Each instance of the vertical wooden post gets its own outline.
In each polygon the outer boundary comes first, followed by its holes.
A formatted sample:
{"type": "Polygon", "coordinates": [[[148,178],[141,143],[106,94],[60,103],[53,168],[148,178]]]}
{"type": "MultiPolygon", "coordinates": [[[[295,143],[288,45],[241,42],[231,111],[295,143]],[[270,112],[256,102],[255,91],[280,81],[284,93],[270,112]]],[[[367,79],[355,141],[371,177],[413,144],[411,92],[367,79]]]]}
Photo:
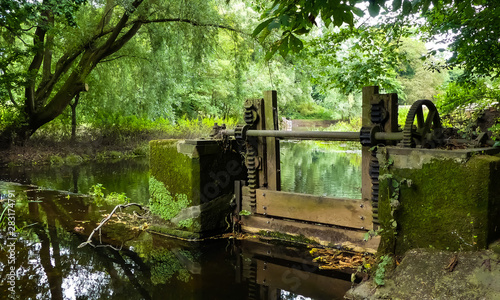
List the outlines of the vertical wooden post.
{"type": "MultiPolygon", "coordinates": [[[[370,148],[366,146],[362,146],[362,200],[366,203],[371,203],[371,194],[372,184],[369,172],[371,159],[370,148]]],[[[369,86],[367,87],[363,87],[362,92],[362,127],[368,127],[372,126],[371,118],[370,114],[371,110],[371,102],[373,95],[378,95],[379,91],[379,86],[369,86]]]]}
{"type": "MultiPolygon", "coordinates": [[[[266,149],[266,153],[262,157],[267,162],[264,170],[265,174],[265,182],[267,182],[267,189],[281,191],[280,164],[280,155],[279,140],[274,137],[265,137],[266,149]]],[[[277,91],[264,91],[264,106],[265,130],[278,130],[277,100],[277,91]]]]}
{"type": "Polygon", "coordinates": [[[387,98],[384,104],[387,112],[389,116],[384,126],[383,130],[386,132],[397,132],[398,130],[398,97],[397,93],[386,94],[387,98]]]}

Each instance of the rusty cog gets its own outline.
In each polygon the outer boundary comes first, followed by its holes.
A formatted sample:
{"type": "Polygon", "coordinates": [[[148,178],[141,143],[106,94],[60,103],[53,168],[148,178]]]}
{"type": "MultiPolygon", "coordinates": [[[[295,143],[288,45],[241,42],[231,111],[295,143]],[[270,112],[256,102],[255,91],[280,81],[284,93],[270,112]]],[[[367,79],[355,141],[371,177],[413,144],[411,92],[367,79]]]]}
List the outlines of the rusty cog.
{"type": "Polygon", "coordinates": [[[442,135],[442,127],[440,118],[437,110],[433,102],[429,100],[423,99],[415,102],[411,107],[408,113],[405,124],[402,143],[404,147],[411,147],[434,148],[439,142],[442,135]],[[424,106],[428,108],[428,113],[425,117],[423,108],[424,106]],[[415,120],[417,124],[414,124],[415,120]]]}

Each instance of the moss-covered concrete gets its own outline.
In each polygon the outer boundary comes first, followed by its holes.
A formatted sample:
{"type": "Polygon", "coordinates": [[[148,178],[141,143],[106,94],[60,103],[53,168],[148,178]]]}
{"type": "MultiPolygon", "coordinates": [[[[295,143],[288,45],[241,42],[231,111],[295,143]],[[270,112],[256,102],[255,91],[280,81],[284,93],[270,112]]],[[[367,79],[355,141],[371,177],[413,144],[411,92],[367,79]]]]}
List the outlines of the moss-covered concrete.
{"type": "Polygon", "coordinates": [[[471,154],[460,158],[451,152],[449,157],[440,152],[438,157],[432,158],[432,150],[416,149],[414,154],[401,154],[388,148],[378,154],[381,170],[379,197],[379,217],[383,230],[379,252],[401,255],[411,248],[433,248],[443,250],[460,251],[486,249],[489,243],[498,237],[500,232],[500,158],[496,156],[471,154]],[[419,158],[418,152],[427,158],[420,163],[410,164],[407,160],[419,158]]]}
{"type": "Polygon", "coordinates": [[[246,169],[238,152],[233,150],[233,145],[213,140],[160,140],[150,142],[150,179],[151,211],[158,216],[150,230],[169,235],[177,236],[188,239],[196,239],[228,229],[227,217],[232,213],[231,200],[235,180],[240,180],[246,178],[246,169]]]}
{"type": "Polygon", "coordinates": [[[200,176],[194,176],[200,172],[199,161],[199,157],[191,157],[187,154],[179,153],[178,149],[184,140],[156,140],[150,141],[150,175],[160,182],[162,182],[172,194],[185,194],[191,205],[199,205],[199,198],[193,194],[198,190],[192,188],[199,185],[200,176]]]}
{"type": "Polygon", "coordinates": [[[384,285],[377,287],[373,280],[366,281],[351,290],[345,295],[345,299],[358,300],[393,299],[477,299],[500,300],[500,255],[490,250],[486,250],[471,252],[458,252],[441,251],[433,249],[414,249],[407,252],[404,259],[396,269],[386,274],[384,285]],[[456,259],[457,263],[455,267],[451,269],[446,267],[456,259]]]}

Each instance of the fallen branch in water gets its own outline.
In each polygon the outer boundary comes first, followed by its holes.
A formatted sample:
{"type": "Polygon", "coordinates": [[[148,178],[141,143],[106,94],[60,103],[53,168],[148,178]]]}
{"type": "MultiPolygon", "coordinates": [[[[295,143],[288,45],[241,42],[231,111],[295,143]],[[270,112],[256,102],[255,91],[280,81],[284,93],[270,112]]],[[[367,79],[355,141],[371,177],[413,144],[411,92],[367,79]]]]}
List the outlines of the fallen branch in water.
{"type": "Polygon", "coordinates": [[[149,210],[145,207],[139,204],[135,203],[131,203],[127,204],[121,204],[116,206],[107,217],[103,219],[100,223],[92,232],[89,236],[86,242],[81,243],[78,247],[78,248],[82,248],[88,244],[94,247],[96,247],[96,246],[92,244],[92,238],[95,233],[96,232],[101,230],[101,227],[109,221],[116,211],[118,209],[126,208],[132,206],[136,206],[140,208],[142,210],[148,212],[149,210]]]}

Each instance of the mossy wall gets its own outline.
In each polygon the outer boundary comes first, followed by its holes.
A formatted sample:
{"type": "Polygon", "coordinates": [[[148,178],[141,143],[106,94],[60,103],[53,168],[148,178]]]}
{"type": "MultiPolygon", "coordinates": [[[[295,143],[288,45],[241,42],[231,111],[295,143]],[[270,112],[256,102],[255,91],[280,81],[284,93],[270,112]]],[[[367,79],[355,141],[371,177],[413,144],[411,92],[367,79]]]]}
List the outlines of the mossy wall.
{"type": "Polygon", "coordinates": [[[234,148],[231,142],[223,144],[219,141],[213,140],[158,140],[150,142],[150,201],[152,213],[156,214],[155,221],[150,230],[190,239],[200,238],[212,233],[216,233],[227,228],[227,217],[232,212],[231,201],[235,180],[245,179],[247,173],[241,155],[234,148]]]}
{"type": "Polygon", "coordinates": [[[379,217],[383,230],[379,252],[401,254],[412,248],[433,248],[452,251],[486,249],[489,243],[500,236],[500,157],[485,155],[476,155],[472,152],[459,157],[454,154],[447,157],[441,152],[434,158],[431,150],[415,149],[413,154],[399,153],[388,148],[377,156],[381,165],[379,201],[379,217]],[[427,157],[412,166],[408,159],[427,157]]]}
{"type": "Polygon", "coordinates": [[[190,205],[199,205],[199,196],[194,195],[200,190],[192,188],[199,186],[200,176],[196,176],[200,171],[199,157],[190,157],[189,155],[178,152],[178,147],[185,141],[181,140],[168,139],[170,140],[156,140],[150,141],[150,175],[160,182],[162,182],[171,194],[181,194],[186,195],[190,205]]]}

